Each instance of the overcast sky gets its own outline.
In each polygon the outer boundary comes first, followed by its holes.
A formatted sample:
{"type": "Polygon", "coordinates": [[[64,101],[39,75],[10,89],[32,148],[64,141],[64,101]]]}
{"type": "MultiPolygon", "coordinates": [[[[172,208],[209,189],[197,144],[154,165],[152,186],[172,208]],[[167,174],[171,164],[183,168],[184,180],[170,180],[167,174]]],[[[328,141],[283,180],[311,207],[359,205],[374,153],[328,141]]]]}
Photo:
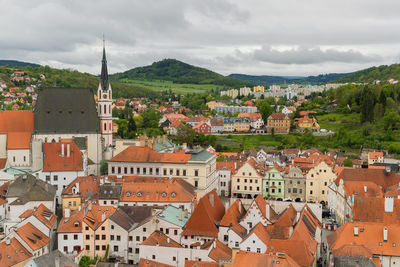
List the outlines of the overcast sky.
{"type": "Polygon", "coordinates": [[[59,68],[71,68],[96,74],[100,73],[100,66],[103,32],[105,38],[110,73],[120,72],[166,58],[173,58],[224,74],[239,73],[258,75],[312,75],[335,72],[349,72],[376,65],[398,63],[400,59],[400,1],[396,0],[193,0],[94,0],[52,0],[47,1],[25,0],[0,0],[1,11],[0,22],[0,59],[13,59],[48,65],[59,68]]]}

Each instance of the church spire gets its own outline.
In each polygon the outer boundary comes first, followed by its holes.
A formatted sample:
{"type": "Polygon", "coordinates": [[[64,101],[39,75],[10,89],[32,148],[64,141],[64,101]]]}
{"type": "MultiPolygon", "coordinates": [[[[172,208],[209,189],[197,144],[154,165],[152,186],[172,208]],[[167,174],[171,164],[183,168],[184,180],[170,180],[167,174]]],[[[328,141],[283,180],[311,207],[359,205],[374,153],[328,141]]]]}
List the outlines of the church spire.
{"type": "Polygon", "coordinates": [[[106,58],[105,45],[105,41],[103,36],[103,55],[102,62],[101,77],[101,86],[104,91],[108,90],[109,83],[108,76],[107,62],[106,58]]]}

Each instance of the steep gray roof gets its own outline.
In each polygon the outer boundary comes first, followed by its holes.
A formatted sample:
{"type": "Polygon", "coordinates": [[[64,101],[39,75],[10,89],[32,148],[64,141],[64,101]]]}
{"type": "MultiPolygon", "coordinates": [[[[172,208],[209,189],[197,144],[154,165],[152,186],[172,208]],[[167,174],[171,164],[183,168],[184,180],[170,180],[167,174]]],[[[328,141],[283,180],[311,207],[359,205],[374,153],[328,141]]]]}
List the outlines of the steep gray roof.
{"type": "Polygon", "coordinates": [[[92,93],[90,89],[78,88],[44,88],[40,90],[34,111],[34,133],[96,133],[100,132],[100,125],[93,93],[92,93]]]}
{"type": "Polygon", "coordinates": [[[41,180],[37,179],[31,175],[27,174],[25,175],[21,175],[16,178],[9,186],[7,194],[7,198],[17,197],[18,198],[13,202],[9,205],[22,205],[30,201],[50,201],[54,200],[54,197],[56,193],[56,188],[53,186],[41,180]]]}
{"type": "Polygon", "coordinates": [[[133,227],[135,227],[147,219],[152,216],[152,207],[146,206],[121,206],[115,211],[113,215],[110,216],[110,219],[119,225],[127,231],[133,227]]]}
{"type": "Polygon", "coordinates": [[[58,250],[54,250],[54,251],[36,258],[34,260],[38,267],[41,267],[56,266],[56,260],[57,260],[59,264],[58,266],[65,266],[78,267],[79,265],[75,263],[74,262],[71,258],[67,256],[58,250]]]}
{"type": "Polygon", "coordinates": [[[115,199],[119,200],[120,196],[121,188],[121,184],[104,184],[100,186],[99,200],[100,199],[115,199]]]}

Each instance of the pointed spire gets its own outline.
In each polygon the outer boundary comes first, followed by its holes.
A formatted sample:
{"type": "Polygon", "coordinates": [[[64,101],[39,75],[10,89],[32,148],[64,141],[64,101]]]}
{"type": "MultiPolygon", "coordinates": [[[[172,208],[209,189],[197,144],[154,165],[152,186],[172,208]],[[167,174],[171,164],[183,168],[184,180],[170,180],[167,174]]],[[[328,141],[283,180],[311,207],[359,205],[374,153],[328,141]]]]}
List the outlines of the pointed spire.
{"type": "Polygon", "coordinates": [[[102,62],[101,77],[101,82],[102,90],[106,91],[107,90],[108,90],[109,81],[108,80],[108,74],[107,63],[105,49],[105,45],[104,34],[103,36],[103,55],[102,62]]]}

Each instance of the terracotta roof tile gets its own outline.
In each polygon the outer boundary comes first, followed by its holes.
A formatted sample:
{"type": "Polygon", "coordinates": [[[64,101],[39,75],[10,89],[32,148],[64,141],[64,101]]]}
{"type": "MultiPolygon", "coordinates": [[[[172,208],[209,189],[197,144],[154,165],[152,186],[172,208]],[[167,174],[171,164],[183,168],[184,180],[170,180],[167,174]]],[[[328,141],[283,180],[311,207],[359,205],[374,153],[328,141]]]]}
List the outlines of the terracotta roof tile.
{"type": "Polygon", "coordinates": [[[217,267],[220,265],[217,262],[201,261],[186,260],[185,263],[185,267],[217,267]]]}
{"type": "Polygon", "coordinates": [[[31,135],[33,131],[33,111],[0,111],[0,133],[8,133],[7,142],[7,149],[29,149],[30,147],[31,135]]]}
{"type": "Polygon", "coordinates": [[[85,216],[83,221],[91,228],[93,229],[97,229],[106,219],[114,213],[116,209],[112,206],[101,206],[96,204],[92,204],[90,209],[85,216]]]}
{"type": "Polygon", "coordinates": [[[251,230],[248,234],[243,240],[242,242],[243,242],[252,235],[255,234],[268,248],[269,242],[271,239],[271,237],[268,232],[265,226],[260,222],[254,227],[251,230]]]}
{"type": "Polygon", "coordinates": [[[62,193],[63,197],[67,196],[68,195],[74,195],[73,191],[73,187],[77,190],[78,186],[77,186],[79,183],[79,191],[75,195],[80,195],[81,199],[85,200],[91,197],[92,197],[97,200],[100,188],[100,179],[106,179],[102,176],[79,176],[73,180],[63,191],[62,193]]]}
{"type": "Polygon", "coordinates": [[[282,113],[273,113],[267,118],[269,119],[278,120],[289,119],[289,118],[286,114],[282,113]]]}
{"type": "Polygon", "coordinates": [[[173,265],[170,265],[154,261],[142,258],[141,257],[138,266],[139,267],[173,267],[173,265]]]}
{"type": "Polygon", "coordinates": [[[182,235],[194,235],[212,237],[217,237],[218,235],[217,223],[220,222],[224,215],[225,209],[217,193],[213,190],[201,198],[199,202],[184,228],[182,235]]]}
{"type": "Polygon", "coordinates": [[[399,183],[399,178],[397,174],[393,172],[386,172],[385,170],[377,169],[353,168],[344,168],[335,180],[335,184],[338,185],[341,178],[344,181],[370,181],[375,183],[385,189],[389,187],[399,183]]]}
{"type": "Polygon", "coordinates": [[[154,231],[151,235],[142,242],[141,245],[156,246],[171,247],[182,248],[184,247],[177,242],[167,236],[163,233],[159,231],[154,231]]]}
{"type": "Polygon", "coordinates": [[[384,157],[383,152],[369,152],[368,155],[369,158],[372,159],[378,159],[379,157],[383,157],[383,155],[384,157]]]}
{"type": "Polygon", "coordinates": [[[260,267],[271,266],[292,267],[299,267],[299,265],[289,256],[283,253],[270,255],[252,252],[243,251],[239,251],[236,255],[233,263],[233,267],[241,267],[245,266],[260,267]]]}
{"type": "Polygon", "coordinates": [[[43,146],[44,159],[43,160],[43,172],[66,171],[83,171],[83,163],[82,154],[77,145],[73,142],[61,143],[44,143],[43,146]],[[70,154],[68,158],[67,154],[67,149],[68,145],[70,148],[70,154]],[[62,147],[64,147],[64,154],[62,157],[62,147]]]}
{"type": "Polygon", "coordinates": [[[82,223],[84,216],[85,211],[83,207],[80,211],[76,210],[71,212],[70,217],[67,218],[63,217],[58,224],[57,233],[81,233],[82,231],[82,223]]]}
{"type": "Polygon", "coordinates": [[[6,239],[8,238],[6,238],[0,244],[0,266],[13,266],[23,262],[34,256],[15,238],[6,239]],[[9,244],[6,243],[9,242],[9,244]]]}
{"type": "Polygon", "coordinates": [[[23,218],[27,218],[33,215],[34,216],[40,221],[48,228],[51,229],[54,225],[56,223],[57,217],[54,213],[50,211],[47,207],[42,204],[41,203],[38,207],[33,209],[27,210],[22,214],[18,217],[23,218]]]}
{"type": "Polygon", "coordinates": [[[151,163],[154,162],[177,163],[185,163],[189,161],[191,157],[191,154],[177,153],[159,153],[153,150],[148,147],[140,147],[132,146],[127,148],[112,158],[110,161],[121,162],[147,162],[151,163]]]}
{"type": "Polygon", "coordinates": [[[48,237],[29,222],[18,228],[17,229],[16,233],[25,241],[25,243],[29,245],[32,250],[36,250],[41,248],[49,244],[50,240],[50,238],[48,237]]]}
{"type": "Polygon", "coordinates": [[[222,219],[220,223],[220,226],[224,226],[228,227],[230,226],[234,226],[238,224],[240,219],[246,212],[244,207],[240,200],[241,199],[237,199],[229,208],[226,212],[222,219]]]}
{"type": "Polygon", "coordinates": [[[354,199],[353,214],[353,221],[367,222],[388,223],[400,223],[400,199],[394,198],[393,201],[393,212],[385,212],[385,198],[370,197],[368,198],[357,197],[354,199]]]}
{"type": "Polygon", "coordinates": [[[230,260],[232,257],[232,249],[230,248],[226,245],[219,241],[220,240],[215,239],[215,246],[211,251],[209,254],[209,257],[215,261],[218,262],[220,262],[220,260],[230,260]]]}
{"type": "Polygon", "coordinates": [[[0,158],[0,170],[4,169],[7,162],[7,158],[0,158]]]}

